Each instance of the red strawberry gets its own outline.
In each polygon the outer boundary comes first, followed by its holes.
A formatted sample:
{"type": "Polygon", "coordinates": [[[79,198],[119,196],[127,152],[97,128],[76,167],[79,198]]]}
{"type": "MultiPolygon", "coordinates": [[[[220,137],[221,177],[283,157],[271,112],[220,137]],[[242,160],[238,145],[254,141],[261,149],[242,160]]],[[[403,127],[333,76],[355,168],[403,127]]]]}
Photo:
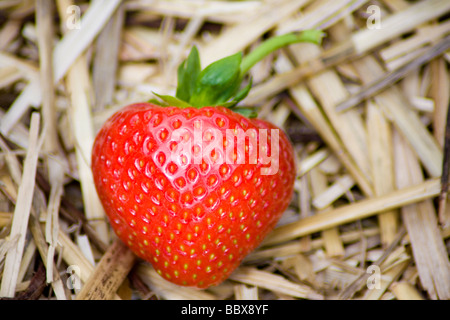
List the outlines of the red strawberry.
{"type": "MultiPolygon", "coordinates": [[[[138,256],[152,263],[161,276],[180,285],[196,286],[201,288],[220,283],[236,268],[244,257],[258,245],[272,228],[288,205],[292,195],[295,172],[292,146],[280,130],[278,172],[273,175],[262,175],[261,169],[270,166],[261,164],[261,156],[256,164],[226,164],[218,148],[200,164],[192,163],[184,165],[182,157],[171,160],[178,141],[172,139],[173,132],[182,127],[187,135],[180,138],[193,140],[194,126],[200,121],[203,128],[204,150],[208,149],[208,133],[213,129],[223,133],[222,148],[226,137],[226,129],[255,129],[258,147],[260,142],[258,129],[276,129],[272,124],[259,120],[250,120],[223,107],[188,108],[164,107],[143,103],[128,106],[108,120],[98,135],[93,150],[92,168],[98,193],[113,227],[120,238],[138,256]]],[[[244,155],[249,159],[249,147],[244,155]]]]}
{"type": "MultiPolygon", "coordinates": [[[[95,140],[92,156],[92,170],[98,194],[113,228],[118,236],[138,256],[150,262],[162,277],[177,284],[205,288],[219,283],[226,279],[248,253],[254,249],[272,229],[290,202],[295,176],[293,149],[285,134],[278,128],[264,120],[250,119],[225,107],[232,107],[248,93],[250,84],[239,92],[239,87],[245,71],[257,61],[241,60],[241,55],[230,56],[214,63],[201,71],[198,53],[194,47],[189,57],[179,68],[177,97],[158,96],[171,106],[160,106],[149,103],[134,104],[124,108],[112,116],[102,127],[95,140]]],[[[239,108],[245,113],[251,115],[248,110],[239,108]]]]}

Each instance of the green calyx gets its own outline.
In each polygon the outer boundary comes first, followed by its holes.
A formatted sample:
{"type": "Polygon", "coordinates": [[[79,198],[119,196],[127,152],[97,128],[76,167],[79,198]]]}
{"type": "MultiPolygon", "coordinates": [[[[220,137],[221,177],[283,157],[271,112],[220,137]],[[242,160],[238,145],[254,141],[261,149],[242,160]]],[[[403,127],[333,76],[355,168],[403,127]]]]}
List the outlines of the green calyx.
{"type": "MultiPolygon", "coordinates": [[[[150,101],[163,106],[174,106],[182,108],[191,107],[201,108],[207,106],[221,106],[233,108],[248,95],[252,85],[252,78],[248,79],[247,84],[243,87],[241,87],[247,73],[256,63],[274,51],[290,44],[300,42],[308,42],[320,44],[324,34],[318,30],[307,30],[297,33],[291,33],[271,38],[265,41],[254,50],[245,56],[240,52],[216,61],[212,63],[202,70],[198,51],[195,45],[186,60],[181,63],[178,69],[178,83],[175,96],[154,94],[162,101],[154,100],[150,101]]],[[[248,117],[256,117],[256,111],[250,108],[235,108],[233,111],[239,112],[248,117]]]]}

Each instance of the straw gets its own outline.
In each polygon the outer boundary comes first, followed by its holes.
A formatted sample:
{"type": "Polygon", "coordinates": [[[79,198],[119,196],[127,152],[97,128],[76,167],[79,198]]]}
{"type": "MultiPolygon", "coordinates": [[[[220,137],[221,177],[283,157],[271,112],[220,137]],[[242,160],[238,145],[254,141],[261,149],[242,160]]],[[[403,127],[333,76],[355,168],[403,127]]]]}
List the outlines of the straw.
{"type": "Polygon", "coordinates": [[[68,300],[74,299],[225,300],[320,299],[421,300],[450,299],[450,264],[447,245],[450,237],[449,171],[450,165],[450,82],[449,71],[450,3],[446,0],[413,1],[321,0],[211,1],[87,0],[27,1],[9,0],[0,2],[0,242],[0,298],[13,299],[68,300]],[[149,262],[138,259],[114,235],[96,191],[90,163],[95,135],[106,120],[125,105],[154,99],[153,93],[175,94],[178,65],[187,57],[193,44],[198,47],[203,65],[242,50],[245,57],[268,38],[315,28],[326,34],[321,44],[292,43],[265,56],[249,70],[254,87],[238,106],[257,108],[258,117],[280,127],[292,142],[296,158],[294,190],[290,204],[272,231],[223,283],[203,290],[175,285],[161,277],[149,262]]]}

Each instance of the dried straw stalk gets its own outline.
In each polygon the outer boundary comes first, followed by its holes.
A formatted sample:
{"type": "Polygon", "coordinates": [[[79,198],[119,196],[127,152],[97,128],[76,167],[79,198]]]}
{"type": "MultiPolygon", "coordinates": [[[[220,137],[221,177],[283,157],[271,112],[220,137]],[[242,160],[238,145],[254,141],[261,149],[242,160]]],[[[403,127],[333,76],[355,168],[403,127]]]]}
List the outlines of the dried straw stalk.
{"type": "Polygon", "coordinates": [[[132,252],[119,240],[118,240],[111,245],[111,246],[102,258],[89,278],[84,285],[82,289],[78,294],[76,298],[79,300],[108,300],[112,298],[133,266],[136,258],[132,252]]]}
{"type": "Polygon", "coordinates": [[[31,121],[29,143],[30,147],[28,150],[26,158],[24,163],[24,167],[17,197],[17,204],[15,208],[14,213],[9,240],[13,244],[6,254],[5,263],[0,291],[0,296],[9,297],[14,297],[17,283],[19,269],[17,267],[21,263],[26,238],[26,234],[33,196],[36,169],[40,146],[39,141],[39,135],[40,115],[37,113],[33,113],[31,121]]]}

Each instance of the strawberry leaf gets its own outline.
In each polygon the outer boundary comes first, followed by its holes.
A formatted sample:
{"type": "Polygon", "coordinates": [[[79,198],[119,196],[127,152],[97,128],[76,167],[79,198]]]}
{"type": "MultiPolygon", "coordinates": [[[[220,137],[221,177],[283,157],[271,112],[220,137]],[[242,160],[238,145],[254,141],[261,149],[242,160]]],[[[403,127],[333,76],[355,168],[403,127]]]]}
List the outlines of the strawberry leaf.
{"type": "Polygon", "coordinates": [[[242,115],[248,118],[256,118],[258,115],[256,108],[238,107],[240,108],[234,108],[233,111],[242,115]]]}
{"type": "Polygon", "coordinates": [[[185,101],[189,101],[195,89],[195,85],[198,77],[201,71],[200,59],[197,47],[193,46],[187,59],[182,62],[178,69],[178,83],[176,93],[176,97],[181,100],[185,101]]]}
{"type": "Polygon", "coordinates": [[[153,104],[164,107],[168,106],[168,104],[164,102],[154,98],[150,99],[146,102],[153,104]]]}
{"type": "Polygon", "coordinates": [[[248,84],[236,94],[234,99],[233,100],[229,102],[223,103],[221,105],[227,108],[232,108],[236,106],[236,104],[237,104],[246,97],[251,89],[252,85],[252,78],[250,78],[248,84]]]}
{"type": "Polygon", "coordinates": [[[236,95],[234,100],[237,103],[244,99],[248,94],[251,89],[253,82],[252,82],[253,80],[251,76],[248,83],[241,91],[239,91],[236,95]]]}
{"type": "MultiPolygon", "coordinates": [[[[247,73],[257,62],[276,50],[294,43],[305,42],[320,44],[325,34],[319,30],[306,30],[299,32],[294,32],[274,37],[265,41],[243,58],[242,52],[223,58],[211,64],[201,71],[200,59],[198,49],[194,46],[191,50],[188,57],[182,62],[178,69],[178,84],[175,96],[163,95],[154,94],[163,101],[155,100],[149,101],[162,106],[176,106],[181,108],[194,107],[199,108],[207,106],[223,106],[229,108],[233,108],[242,100],[247,96],[251,88],[252,82],[251,78],[245,87],[241,89],[241,84],[247,73]]],[[[247,116],[252,118],[256,114],[253,109],[239,108],[234,110],[247,116]]]]}
{"type": "Polygon", "coordinates": [[[238,53],[219,60],[206,67],[199,75],[196,83],[194,92],[189,101],[192,106],[199,107],[217,105],[225,102],[231,98],[239,88],[240,84],[240,66],[242,59],[242,53],[238,53]]]}
{"type": "Polygon", "coordinates": [[[177,98],[173,96],[167,95],[161,95],[154,92],[153,93],[153,94],[160,98],[165,104],[163,104],[159,103],[157,104],[164,106],[166,103],[166,105],[173,106],[181,108],[187,108],[192,106],[190,105],[184,101],[177,98]]]}

